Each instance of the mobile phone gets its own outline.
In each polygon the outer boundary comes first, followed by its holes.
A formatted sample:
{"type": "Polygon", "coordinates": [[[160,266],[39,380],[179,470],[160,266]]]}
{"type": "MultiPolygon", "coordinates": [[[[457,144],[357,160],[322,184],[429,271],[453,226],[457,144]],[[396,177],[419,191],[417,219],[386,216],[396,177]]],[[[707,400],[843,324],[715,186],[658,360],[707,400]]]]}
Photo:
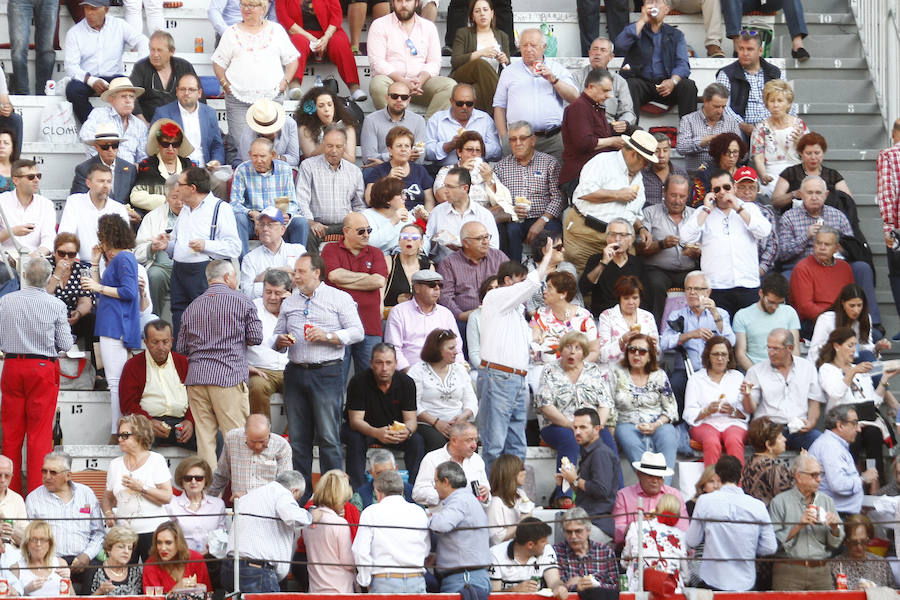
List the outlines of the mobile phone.
{"type": "Polygon", "coordinates": [[[480,486],[478,481],[473,481],[470,483],[473,494],[477,497],[480,497],[480,486]]]}

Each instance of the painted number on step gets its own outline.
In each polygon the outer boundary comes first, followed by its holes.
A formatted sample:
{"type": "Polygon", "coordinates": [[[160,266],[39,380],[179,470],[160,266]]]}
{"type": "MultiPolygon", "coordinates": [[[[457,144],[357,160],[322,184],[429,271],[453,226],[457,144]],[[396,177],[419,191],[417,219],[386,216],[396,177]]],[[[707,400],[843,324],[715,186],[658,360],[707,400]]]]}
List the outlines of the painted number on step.
{"type": "Polygon", "coordinates": [[[32,156],[32,160],[37,164],[44,164],[45,161],[43,156],[32,156]]]}
{"type": "Polygon", "coordinates": [[[83,405],[79,404],[76,404],[72,405],[71,410],[72,414],[82,414],[83,412],[83,405]]]}
{"type": "Polygon", "coordinates": [[[866,152],[865,150],[861,150],[860,153],[860,160],[865,160],[866,158],[866,152]]]}
{"type": "Polygon", "coordinates": [[[819,22],[822,23],[832,23],[832,15],[830,14],[820,14],[819,17],[819,22]]]}
{"type": "Polygon", "coordinates": [[[853,104],[848,104],[847,107],[847,112],[850,113],[854,113],[855,111],[855,105],[853,104]]]}
{"type": "Polygon", "coordinates": [[[98,459],[94,458],[88,458],[85,462],[87,470],[88,469],[96,468],[100,465],[98,459]]]}
{"type": "Polygon", "coordinates": [[[808,114],[810,106],[810,105],[811,104],[805,103],[801,105],[801,110],[799,111],[803,114],[808,114]]]}
{"type": "Polygon", "coordinates": [[[841,59],[835,59],[834,62],[834,67],[836,68],[840,68],[842,67],[842,63],[841,59]]]}
{"type": "Polygon", "coordinates": [[[166,29],[172,29],[177,27],[178,21],[175,19],[165,19],[166,29]]]}

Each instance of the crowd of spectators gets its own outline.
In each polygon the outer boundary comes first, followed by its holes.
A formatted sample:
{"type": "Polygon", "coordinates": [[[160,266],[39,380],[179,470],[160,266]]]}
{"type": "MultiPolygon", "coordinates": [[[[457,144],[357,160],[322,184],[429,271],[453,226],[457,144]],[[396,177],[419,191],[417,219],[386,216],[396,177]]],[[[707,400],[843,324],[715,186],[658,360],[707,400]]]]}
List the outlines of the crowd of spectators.
{"type": "MultiPolygon", "coordinates": [[[[708,56],[722,56],[722,39],[733,38],[737,59],[697,96],[682,32],[666,23],[670,0],[645,0],[635,23],[620,20],[622,6],[608,6],[610,38],[581,35],[590,64],[578,75],[545,53],[548,40],[535,28],[510,37],[509,4],[470,1],[467,25],[441,41],[433,22],[436,2],[351,2],[349,35],[342,30],[339,3],[247,0],[210,3],[218,43],[211,60],[224,96],[228,134],[223,136],[192,64],[178,56],[154,2],[145,2],[150,38],[141,33],[140,7],[126,0],[126,20],[108,15],[109,0],[84,0],[84,18],[65,35],[66,96],[73,106],[88,159],[76,167],[60,219],[40,190],[41,164],[21,158],[22,126],[0,84],[0,241],[9,269],[0,264],[0,349],[3,353],[0,478],[0,572],[17,595],[56,595],[69,580],[73,595],[232,589],[236,575],[244,592],[277,592],[295,555],[309,561],[293,575],[309,592],[488,592],[546,590],[557,599],[590,588],[636,587],[646,565],[674,576],[677,588],[822,590],[846,581],[852,589],[895,583],[886,563],[865,550],[876,531],[862,511],[863,495],[891,487],[884,446],[893,444],[897,401],[890,389],[893,371],[879,356],[890,349],[875,295],[874,268],[851,191],[840,173],[822,164],[828,142],[794,114],[792,87],[763,56],[758,31],[731,31],[741,4],[702,2],[708,56]],[[94,362],[96,391],[109,390],[110,444],[119,444],[101,497],[72,479],[72,458],[51,446],[60,356],[94,362]],[[558,454],[551,504],[565,510],[560,544],[536,514],[526,448],[542,441],[558,454]],[[305,63],[329,57],[356,102],[371,96],[377,110],[359,122],[344,100],[322,86],[299,92],[305,63]],[[639,128],[640,107],[652,100],[678,109],[677,141],[639,128]],[[670,485],[680,455],[706,467],[689,503],[670,485]],[[373,82],[363,91],[355,63],[366,5],[374,12],[366,44],[373,82]],[[272,395],[282,396],[288,431],[272,431],[272,395]],[[172,476],[160,446],[189,451],[172,476]],[[125,78],[121,52],[128,47],[142,57],[125,78]],[[442,45],[452,56],[450,77],[440,76],[442,45]],[[615,51],[625,58],[619,74],[606,69],[615,51]],[[620,454],[638,482],[625,487],[620,454]],[[226,526],[225,506],[234,506],[237,526],[226,526]],[[286,98],[301,100],[294,116],[282,107],[286,98]],[[787,449],[801,451],[790,466],[779,457],[787,449]],[[767,569],[755,557],[783,558],[767,569]]],[[[899,120],[893,146],[878,158],[878,185],[888,247],[897,224],[899,120]]],[[[795,59],[806,60],[802,6],[784,4],[795,59]]],[[[13,91],[28,91],[22,43],[13,39],[13,91]]],[[[44,45],[49,18],[36,18],[36,46],[44,45]]],[[[461,21],[455,0],[447,23],[461,21]]]]}

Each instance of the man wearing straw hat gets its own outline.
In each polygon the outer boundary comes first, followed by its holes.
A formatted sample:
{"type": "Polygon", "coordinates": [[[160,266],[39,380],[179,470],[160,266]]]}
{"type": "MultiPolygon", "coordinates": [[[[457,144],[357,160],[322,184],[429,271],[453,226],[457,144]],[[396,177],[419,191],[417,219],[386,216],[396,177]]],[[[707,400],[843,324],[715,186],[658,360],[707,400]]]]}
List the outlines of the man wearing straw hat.
{"type": "Polygon", "coordinates": [[[649,164],[658,162],[655,153],[658,143],[652,134],[638,129],[632,136],[622,135],[624,145],[619,151],[601,153],[589,160],[581,170],[580,179],[572,198],[573,204],[565,213],[563,223],[566,257],[581,272],[590,256],[602,252],[606,245],[606,225],[615,218],[623,218],[633,225],[635,234],[640,242],[647,244],[653,240],[641,221],[645,195],[641,170],[649,164]]]}
{"type": "Polygon", "coordinates": [[[78,193],[88,193],[86,182],[87,173],[93,164],[102,164],[108,167],[112,173],[112,181],[111,196],[115,199],[122,199],[126,202],[129,197],[137,175],[137,169],[135,165],[123,159],[118,157],[120,143],[126,141],[119,134],[115,125],[110,122],[98,124],[92,137],[83,141],[94,148],[95,154],[90,158],[77,165],[70,190],[70,195],[78,193]]]}
{"type": "Polygon", "coordinates": [[[273,142],[276,158],[286,163],[293,168],[297,168],[300,160],[300,151],[297,124],[294,119],[287,119],[282,105],[272,100],[263,98],[253,103],[246,112],[246,121],[249,127],[244,129],[238,144],[238,155],[232,165],[236,167],[241,162],[250,159],[250,145],[259,137],[265,137],[273,142]]]}
{"type": "MultiPolygon", "coordinates": [[[[638,479],[638,483],[623,488],[618,491],[612,512],[614,516],[615,528],[614,541],[620,547],[624,541],[626,532],[630,523],[636,519],[636,512],[639,506],[646,513],[654,511],[660,499],[666,494],[672,494],[681,501],[682,497],[678,490],[665,484],[663,478],[672,476],[675,472],[667,465],[663,453],[643,452],[640,461],[631,462],[638,479]]],[[[681,506],[681,517],[676,526],[680,529],[687,531],[688,526],[688,518],[683,500],[681,506]]]]}
{"type": "MultiPolygon", "coordinates": [[[[135,165],[147,156],[145,149],[148,137],[148,128],[145,122],[134,115],[135,99],[144,92],[143,88],[134,86],[127,77],[117,77],[110,82],[108,89],[101,94],[101,99],[109,105],[94,108],[81,128],[80,135],[83,142],[94,139],[97,127],[103,123],[113,123],[122,139],[119,150],[119,156],[135,165]]],[[[97,151],[90,145],[87,151],[89,158],[97,151]]]]}

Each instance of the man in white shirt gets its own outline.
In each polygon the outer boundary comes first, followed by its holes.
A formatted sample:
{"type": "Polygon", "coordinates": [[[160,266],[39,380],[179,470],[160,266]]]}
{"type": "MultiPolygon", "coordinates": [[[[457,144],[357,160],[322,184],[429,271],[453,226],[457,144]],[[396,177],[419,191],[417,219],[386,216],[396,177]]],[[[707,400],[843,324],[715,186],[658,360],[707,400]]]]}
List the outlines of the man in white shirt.
{"type": "Polygon", "coordinates": [[[159,107],[154,114],[154,120],[165,118],[172,119],[182,127],[185,136],[193,147],[195,151],[188,157],[199,166],[205,166],[211,169],[224,163],[225,159],[224,145],[215,110],[206,104],[199,102],[202,92],[200,81],[195,73],[184,73],[175,85],[176,101],[159,107]]]}
{"type": "Polygon", "coordinates": [[[288,354],[279,352],[273,348],[274,330],[282,303],[292,292],[292,280],[290,266],[286,269],[270,268],[263,272],[262,291],[261,297],[255,298],[253,301],[263,328],[263,344],[247,347],[247,356],[250,367],[249,391],[250,413],[260,413],[270,416],[270,396],[275,393],[283,393],[284,371],[288,361],[288,354]]]}
{"type": "Polygon", "coordinates": [[[574,264],[578,272],[582,272],[589,257],[603,251],[606,244],[605,227],[613,218],[621,217],[632,223],[644,246],[653,242],[649,232],[642,224],[642,209],[645,202],[644,186],[641,171],[650,163],[659,162],[655,154],[658,144],[654,136],[638,129],[632,136],[623,135],[624,147],[616,152],[602,152],[587,162],[582,169],[578,185],[573,194],[573,206],[563,215],[563,227],[566,245],[566,259],[574,264]]]}
{"type": "Polygon", "coordinates": [[[534,517],[524,517],[517,526],[514,538],[491,547],[493,562],[489,570],[492,592],[518,592],[534,594],[543,587],[551,589],[554,597],[561,600],[567,598],[569,593],[566,585],[560,578],[556,554],[548,540],[552,532],[551,526],[534,517]]]}
{"type": "Polygon", "coordinates": [[[479,491],[479,499],[485,507],[490,501],[491,493],[483,459],[476,452],[479,433],[473,424],[466,422],[451,425],[449,440],[445,446],[427,453],[422,459],[413,489],[413,501],[432,509],[440,503],[440,498],[434,484],[435,469],[443,462],[450,461],[458,463],[466,474],[468,484],[477,483],[479,491]]]}
{"type": "Polygon", "coordinates": [[[755,203],[742,201],[736,195],[735,184],[731,174],[726,171],[717,170],[712,173],[710,179],[711,190],[704,199],[703,205],[689,217],[682,228],[682,243],[701,243],[701,269],[709,278],[712,290],[710,296],[716,304],[732,315],[757,301],[760,281],[757,242],[772,234],[772,227],[755,203]]]}
{"type": "Polygon", "coordinates": [[[151,244],[151,252],[165,250],[174,259],[170,291],[173,332],[180,331],[181,315],[189,304],[208,288],[205,272],[206,266],[212,259],[235,259],[241,254],[241,244],[233,211],[227,202],[217,199],[210,191],[210,176],[204,168],[190,167],[178,175],[178,196],[184,204],[171,234],[165,233],[158,235],[151,244]]]}
{"type": "Polygon", "coordinates": [[[72,103],[75,114],[80,122],[86,121],[92,108],[89,98],[101,94],[108,89],[108,82],[124,73],[123,54],[128,46],[142,58],[149,55],[149,39],[120,18],[108,16],[110,0],[82,0],[81,5],[84,9],[84,18],[68,30],[63,46],[65,54],[64,63],[66,75],[72,78],[66,87],[66,99],[72,103]]]}
{"type": "Polygon", "coordinates": [[[495,219],[489,210],[470,200],[469,191],[471,184],[471,174],[467,169],[457,166],[451,168],[445,177],[443,186],[447,191],[448,201],[438,204],[432,211],[429,217],[426,232],[426,238],[431,245],[442,244],[452,251],[460,250],[461,244],[461,226],[470,221],[478,221],[484,226],[490,236],[490,248],[499,249],[499,235],[495,219]]]}
{"type": "Polygon", "coordinates": [[[754,419],[766,416],[773,422],[785,425],[785,435],[788,449],[807,449],[822,433],[815,428],[825,397],[820,387],[818,373],[813,363],[802,357],[793,355],[795,340],[793,334],[786,329],[780,328],[772,330],[767,339],[768,360],[756,364],[747,371],[744,383],[741,388],[743,410],[747,414],[753,414],[754,419]]]}
{"type": "Polygon", "coordinates": [[[150,247],[154,238],[161,234],[172,230],[183,205],[178,195],[177,186],[177,176],[172,176],[165,182],[166,203],[147,213],[142,220],[136,235],[135,259],[146,268],[150,296],[154,309],[161,318],[171,322],[171,310],[169,300],[169,295],[173,264],[171,257],[163,250],[151,251],[150,247]]]}
{"type": "MultiPolygon", "coordinates": [[[[133,114],[137,97],[143,93],[143,88],[133,85],[127,77],[116,77],[110,83],[108,89],[101,94],[101,99],[106,103],[93,109],[82,125],[79,134],[83,142],[94,139],[98,127],[104,124],[112,123],[121,137],[118,156],[127,161],[136,165],[147,156],[148,126],[142,119],[133,114]]],[[[86,145],[87,157],[93,156],[97,152],[93,145],[86,145]]]]}
{"type": "Polygon", "coordinates": [[[85,261],[91,261],[93,247],[98,244],[97,232],[99,218],[106,214],[117,214],[129,223],[129,213],[124,205],[109,197],[112,183],[111,169],[102,164],[94,164],[89,168],[85,182],[88,188],[88,193],[70,195],[66,201],[61,218],[58,231],[72,233],[78,237],[80,245],[79,258],[85,261]]]}
{"type": "Polygon", "coordinates": [[[18,546],[21,542],[26,524],[26,508],[25,501],[21,495],[9,488],[13,473],[13,462],[8,456],[0,455],[0,512],[3,516],[4,522],[0,523],[0,541],[10,544],[6,550],[12,549],[12,544],[18,546]],[[4,520],[12,520],[11,524],[4,520]]]}
{"type": "Polygon", "coordinates": [[[267,271],[272,268],[279,268],[290,274],[297,259],[307,251],[302,244],[295,244],[284,242],[283,237],[286,229],[283,213],[276,206],[268,206],[258,214],[256,225],[256,232],[261,245],[244,256],[241,265],[241,291],[252,299],[259,299],[263,294],[263,284],[267,271]]]}
{"type": "Polygon", "coordinates": [[[475,103],[475,89],[471,84],[461,83],[454,86],[450,99],[450,108],[436,113],[427,121],[425,158],[442,166],[455,164],[459,161],[456,151],[458,137],[465,131],[475,131],[481,135],[487,148],[483,160],[492,161],[500,160],[501,154],[501,147],[495,124],[490,114],[473,107],[475,103]]]}
{"type": "Polygon", "coordinates": [[[53,247],[56,234],[56,222],[55,209],[52,201],[38,194],[41,175],[35,162],[30,160],[21,159],[14,162],[11,168],[11,173],[15,189],[0,194],[0,204],[8,224],[0,218],[0,242],[3,248],[12,249],[18,244],[24,252],[38,250],[45,255],[49,255],[53,247]]]}
{"type": "Polygon", "coordinates": [[[529,363],[529,345],[532,339],[531,331],[525,319],[523,303],[540,290],[547,273],[553,252],[553,238],[548,238],[542,259],[537,269],[528,274],[523,264],[510,261],[502,264],[497,272],[498,288],[487,292],[482,304],[480,339],[481,370],[477,381],[480,404],[478,423],[482,438],[484,460],[489,472],[493,462],[501,453],[514,454],[524,461],[526,450],[525,432],[526,404],[528,398],[527,371],[529,363]]]}
{"type": "Polygon", "coordinates": [[[368,586],[369,592],[378,594],[425,593],[424,562],[430,551],[430,541],[427,515],[421,507],[405,500],[403,496],[404,484],[398,472],[393,469],[378,473],[373,482],[376,502],[365,508],[360,515],[358,532],[352,546],[353,557],[357,567],[357,582],[362,586],[368,586]],[[388,524],[398,528],[384,528],[388,524]]]}

